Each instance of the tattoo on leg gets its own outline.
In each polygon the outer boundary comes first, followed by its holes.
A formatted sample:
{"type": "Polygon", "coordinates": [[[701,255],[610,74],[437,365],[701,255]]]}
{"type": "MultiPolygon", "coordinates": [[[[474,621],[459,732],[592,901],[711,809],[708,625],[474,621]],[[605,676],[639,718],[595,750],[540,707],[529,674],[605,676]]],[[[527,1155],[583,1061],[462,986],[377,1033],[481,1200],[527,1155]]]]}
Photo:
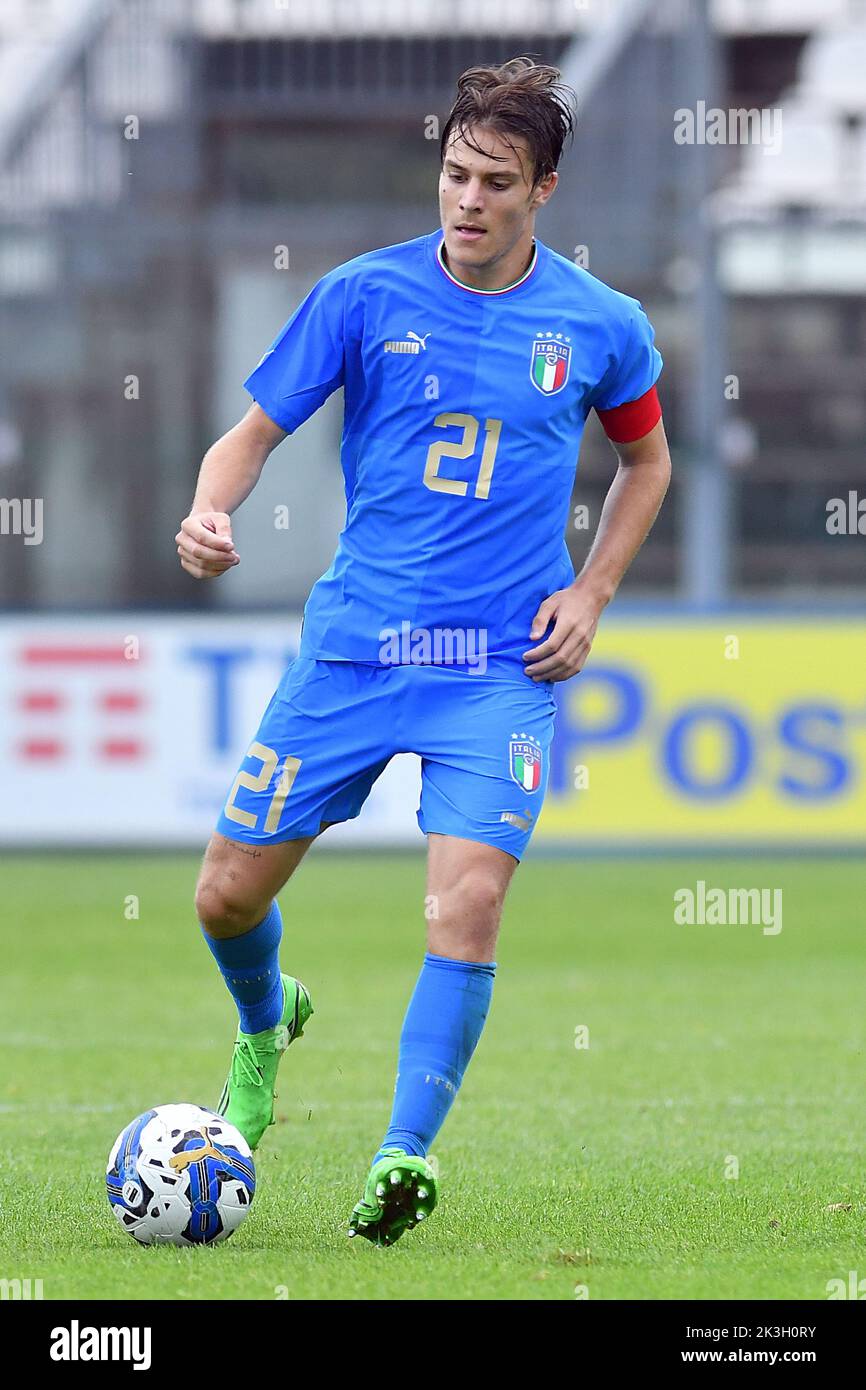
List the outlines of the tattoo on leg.
{"type": "Polygon", "coordinates": [[[237,842],[230,842],[233,848],[239,852],[255,859],[261,858],[261,851],[251,846],[243,845],[237,842]]]}

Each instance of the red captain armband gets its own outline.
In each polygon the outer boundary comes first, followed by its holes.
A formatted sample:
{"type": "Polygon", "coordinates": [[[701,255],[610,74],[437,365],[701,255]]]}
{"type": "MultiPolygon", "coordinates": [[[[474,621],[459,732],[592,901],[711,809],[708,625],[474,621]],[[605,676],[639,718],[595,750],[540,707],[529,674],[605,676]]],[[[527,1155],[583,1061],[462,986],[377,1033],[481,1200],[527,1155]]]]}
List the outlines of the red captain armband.
{"type": "Polygon", "coordinates": [[[652,430],[661,418],[662,412],[655,384],[644,395],[635,400],[611,409],[596,411],[609,440],[615,443],[631,443],[641,438],[652,430]]]}

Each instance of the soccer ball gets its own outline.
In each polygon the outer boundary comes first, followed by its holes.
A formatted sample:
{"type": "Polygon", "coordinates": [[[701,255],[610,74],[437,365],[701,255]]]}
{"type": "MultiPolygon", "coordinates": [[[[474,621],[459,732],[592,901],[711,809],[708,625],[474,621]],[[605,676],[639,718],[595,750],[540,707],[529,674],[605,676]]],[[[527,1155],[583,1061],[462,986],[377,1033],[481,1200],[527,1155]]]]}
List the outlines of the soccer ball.
{"type": "Polygon", "coordinates": [[[121,1226],[140,1244],[202,1245],[224,1241],[236,1230],[249,1210],[256,1187],[255,1167],[250,1148],[237,1129],[215,1113],[196,1104],[167,1104],[148,1110],[127,1125],[115,1141],[109,1157],[106,1176],[108,1200],[121,1226]]]}

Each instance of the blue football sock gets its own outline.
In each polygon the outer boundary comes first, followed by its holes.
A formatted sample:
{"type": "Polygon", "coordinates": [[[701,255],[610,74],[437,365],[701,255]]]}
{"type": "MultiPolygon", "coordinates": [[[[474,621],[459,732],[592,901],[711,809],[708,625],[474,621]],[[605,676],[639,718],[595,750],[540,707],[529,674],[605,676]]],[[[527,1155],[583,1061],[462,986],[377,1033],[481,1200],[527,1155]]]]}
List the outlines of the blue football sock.
{"type": "Polygon", "coordinates": [[[390,1124],[373,1162],[380,1157],[384,1148],[394,1146],[416,1155],[425,1156],[453,1102],[481,1034],[488,1013],[497,963],[475,963],[427,953],[407,1011],[400,1039],[398,1075],[390,1124]]]}
{"type": "Polygon", "coordinates": [[[282,921],[278,905],[275,899],[265,918],[256,926],[239,936],[223,939],[212,938],[203,928],[204,936],[239,1011],[241,1030],[246,1033],[256,1033],[277,1025],[282,1014],[283,994],[278,955],[282,931],[282,921]]]}

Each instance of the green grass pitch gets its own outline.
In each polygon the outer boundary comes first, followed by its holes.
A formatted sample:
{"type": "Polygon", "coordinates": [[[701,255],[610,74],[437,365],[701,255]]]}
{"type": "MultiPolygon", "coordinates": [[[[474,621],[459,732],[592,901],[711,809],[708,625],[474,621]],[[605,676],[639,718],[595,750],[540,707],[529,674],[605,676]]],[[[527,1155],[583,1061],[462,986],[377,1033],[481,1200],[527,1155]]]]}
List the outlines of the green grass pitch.
{"type": "Polygon", "coordinates": [[[259,1187],[249,1218],[231,1242],[208,1250],[139,1249],[119,1228],[107,1207],[104,1162],[117,1131],[149,1105],[179,1100],[217,1103],[236,1026],[231,1003],[199,935],[190,903],[197,862],[189,856],[25,856],[3,860],[3,990],[0,1092],[0,1277],[42,1279],[45,1299],[556,1299],[825,1299],[828,1281],[866,1273],[863,1114],[864,1036],[862,869],[853,859],[526,859],[506,903],[492,1014],[458,1100],[436,1144],[444,1193],[434,1218],[386,1252],[346,1238],[344,1226],[388,1117],[400,1023],[423,951],[424,861],[413,855],[336,855],[315,849],[281,897],[285,927],[282,965],[310,986],[317,1014],[281,1066],[278,1115],[257,1156],[259,1187]],[[775,937],[754,926],[677,926],[673,916],[673,892],[702,879],[712,886],[783,888],[785,925],[775,937]],[[588,1028],[589,1047],[574,1046],[581,1027],[588,1028]],[[134,894],[140,916],[124,916],[134,894]]]}

